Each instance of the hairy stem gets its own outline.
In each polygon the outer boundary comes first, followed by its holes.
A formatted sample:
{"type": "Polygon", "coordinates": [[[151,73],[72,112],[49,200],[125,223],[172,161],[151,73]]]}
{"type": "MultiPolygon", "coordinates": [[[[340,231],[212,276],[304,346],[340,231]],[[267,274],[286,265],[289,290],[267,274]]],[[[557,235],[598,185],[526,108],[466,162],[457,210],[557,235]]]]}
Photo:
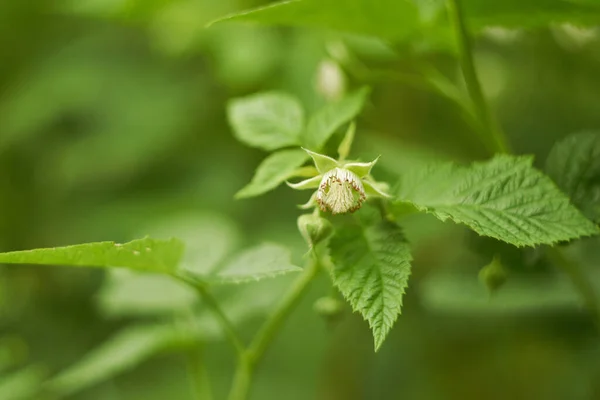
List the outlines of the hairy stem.
{"type": "Polygon", "coordinates": [[[252,378],[254,373],[255,367],[262,359],[266,351],[285,320],[297,305],[311,282],[318,273],[320,264],[315,256],[308,264],[300,276],[299,276],[276,309],[259,330],[252,341],[246,352],[240,356],[232,387],[229,396],[229,400],[245,400],[248,395],[252,378]]]}
{"type": "MultiPolygon", "coordinates": [[[[457,34],[461,61],[461,67],[466,84],[478,118],[488,139],[483,139],[493,152],[510,153],[508,141],[504,132],[494,119],[481,89],[473,59],[471,40],[467,29],[459,0],[448,0],[448,10],[457,34]]],[[[567,273],[589,310],[593,315],[600,329],[600,303],[592,285],[588,281],[581,265],[567,258],[562,249],[555,247],[549,247],[548,255],[557,266],[567,273]]]]}
{"type": "Polygon", "coordinates": [[[483,93],[476,71],[472,50],[472,44],[470,36],[467,29],[461,7],[460,0],[448,0],[448,9],[450,18],[455,28],[458,43],[461,68],[468,92],[474,107],[474,111],[477,116],[482,127],[482,139],[491,151],[507,153],[510,152],[506,138],[493,116],[483,93]]]}

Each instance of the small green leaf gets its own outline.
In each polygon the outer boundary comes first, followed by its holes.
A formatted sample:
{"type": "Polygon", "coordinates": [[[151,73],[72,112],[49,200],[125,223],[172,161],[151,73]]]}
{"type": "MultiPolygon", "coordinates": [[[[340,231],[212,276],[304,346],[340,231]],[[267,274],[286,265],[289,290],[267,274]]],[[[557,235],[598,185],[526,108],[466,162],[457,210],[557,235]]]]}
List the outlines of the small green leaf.
{"type": "Polygon", "coordinates": [[[272,4],[251,10],[244,11],[220,18],[212,23],[227,21],[248,21],[271,25],[287,25],[326,28],[377,36],[392,39],[397,39],[405,37],[413,31],[418,23],[418,11],[414,4],[405,0],[346,0],[342,3],[338,0],[292,0],[272,4]]]}
{"type": "Polygon", "coordinates": [[[304,128],[304,112],[302,106],[296,98],[288,94],[280,92],[265,92],[231,100],[227,108],[229,122],[233,129],[236,138],[247,145],[270,151],[289,146],[298,145],[300,141],[300,135],[304,128]]]}
{"type": "Polygon", "coordinates": [[[547,159],[545,169],[548,174],[563,191],[568,194],[573,202],[587,217],[600,224],[600,132],[584,132],[582,133],[574,134],[555,144],[547,159]]]}
{"type": "Polygon", "coordinates": [[[337,160],[336,160],[331,157],[322,154],[316,153],[307,149],[303,149],[308,153],[312,159],[317,170],[319,174],[323,174],[335,168],[340,166],[337,160]]]}
{"type": "Polygon", "coordinates": [[[330,242],[331,260],[334,265],[332,272],[333,282],[350,303],[354,311],[359,312],[368,322],[373,332],[376,352],[378,350],[401,311],[403,295],[408,284],[412,259],[409,247],[399,227],[387,221],[381,221],[369,226],[351,225],[337,230],[330,242]]]}
{"type": "Polygon", "coordinates": [[[335,131],[344,124],[349,122],[357,116],[361,111],[370,91],[368,87],[363,87],[340,100],[326,105],[310,117],[306,131],[303,136],[302,141],[307,148],[319,151],[335,131]]]}
{"type": "Polygon", "coordinates": [[[258,168],[251,182],[237,193],[235,197],[239,199],[257,196],[269,191],[275,188],[289,178],[295,175],[295,171],[299,167],[309,158],[305,151],[297,149],[283,150],[274,153],[265,158],[258,168]]]}
{"type": "Polygon", "coordinates": [[[442,221],[449,219],[466,225],[481,235],[495,238],[517,246],[534,246],[540,244],[551,244],[599,233],[598,228],[570,204],[568,197],[561,192],[548,177],[532,167],[532,157],[524,156],[517,157],[505,155],[499,155],[488,161],[474,163],[468,167],[458,166],[451,163],[439,163],[429,167],[413,169],[401,177],[397,191],[398,200],[413,203],[418,210],[433,214],[442,221]]]}
{"type": "Polygon", "coordinates": [[[35,264],[92,267],[122,267],[142,271],[168,273],[174,272],[178,266],[184,250],[184,246],[178,239],[162,240],[156,240],[148,238],[135,240],[124,244],[118,244],[114,242],[99,242],[61,247],[30,250],[4,253],[0,253],[0,263],[15,264],[35,264]]]}
{"type": "Polygon", "coordinates": [[[286,248],[277,244],[265,243],[244,251],[232,259],[210,276],[204,277],[198,277],[212,283],[219,284],[240,283],[254,281],[258,281],[266,278],[270,278],[294,272],[302,271],[302,268],[296,266],[291,263],[291,258],[290,251],[286,248]]]}

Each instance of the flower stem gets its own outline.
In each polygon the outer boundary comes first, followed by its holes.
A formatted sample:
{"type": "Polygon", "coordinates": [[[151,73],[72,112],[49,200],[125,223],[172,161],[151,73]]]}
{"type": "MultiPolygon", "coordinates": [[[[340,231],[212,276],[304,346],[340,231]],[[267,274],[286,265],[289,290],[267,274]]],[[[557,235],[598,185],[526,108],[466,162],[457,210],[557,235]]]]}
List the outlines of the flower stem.
{"type": "Polygon", "coordinates": [[[448,0],[448,10],[450,18],[455,28],[458,43],[461,68],[465,81],[469,95],[473,104],[474,110],[482,127],[482,139],[490,151],[506,153],[510,152],[507,140],[504,134],[493,117],[488,104],[485,98],[478,78],[476,72],[472,50],[472,43],[465,22],[461,7],[460,0],[448,0]]]}
{"type": "Polygon", "coordinates": [[[240,357],[231,390],[229,396],[229,400],[245,400],[248,395],[252,378],[254,373],[255,367],[262,359],[268,347],[271,343],[285,320],[297,305],[311,282],[316,276],[319,270],[320,263],[315,256],[308,264],[289,290],[284,298],[277,308],[258,331],[247,350],[240,357]]]}

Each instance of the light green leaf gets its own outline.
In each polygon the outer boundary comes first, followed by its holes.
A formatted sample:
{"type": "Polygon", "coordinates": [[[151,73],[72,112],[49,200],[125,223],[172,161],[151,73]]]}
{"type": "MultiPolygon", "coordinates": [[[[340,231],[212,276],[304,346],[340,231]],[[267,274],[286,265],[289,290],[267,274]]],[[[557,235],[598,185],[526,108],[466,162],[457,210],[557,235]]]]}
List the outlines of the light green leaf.
{"type": "Polygon", "coordinates": [[[168,316],[188,314],[193,306],[197,304],[199,299],[195,290],[191,287],[169,276],[136,272],[122,269],[112,269],[97,296],[97,302],[99,307],[104,314],[111,317],[138,316],[149,316],[164,315],[168,316]]]}
{"type": "Polygon", "coordinates": [[[307,153],[299,149],[293,149],[291,150],[282,150],[274,153],[265,158],[258,168],[251,182],[237,193],[235,197],[239,199],[252,197],[260,195],[273,189],[286,180],[294,175],[294,171],[303,164],[309,158],[307,153]]]}
{"type": "Polygon", "coordinates": [[[39,394],[42,382],[46,375],[45,368],[35,365],[33,366],[25,367],[9,374],[5,375],[0,378],[0,400],[27,400],[35,398],[35,396],[39,394]]]}
{"type": "Polygon", "coordinates": [[[121,244],[113,242],[99,242],[61,247],[30,250],[4,253],[0,253],[0,263],[15,264],[35,264],[92,267],[122,267],[142,271],[166,273],[171,273],[175,271],[183,254],[184,248],[183,244],[177,239],[163,240],[156,240],[148,238],[144,238],[121,244]]]}
{"type": "Polygon", "coordinates": [[[204,278],[208,282],[220,284],[239,283],[262,280],[266,278],[270,278],[294,272],[302,271],[302,268],[296,266],[291,263],[291,258],[290,251],[283,246],[277,244],[265,243],[244,251],[225,264],[213,274],[204,278]]]}
{"type": "Polygon", "coordinates": [[[66,396],[101,382],[126,371],[130,370],[146,359],[158,352],[174,345],[189,345],[194,339],[182,329],[170,324],[141,324],[131,326],[119,332],[88,354],[80,361],[70,366],[46,383],[46,387],[50,392],[66,396]]]}
{"type": "Polygon", "coordinates": [[[591,235],[598,234],[598,228],[569,203],[569,199],[558,189],[548,177],[532,167],[533,158],[528,156],[517,157],[505,155],[499,155],[488,161],[474,163],[468,167],[460,166],[450,163],[440,163],[429,167],[413,169],[401,177],[397,191],[398,200],[411,203],[419,210],[431,213],[443,221],[450,219],[457,223],[465,224],[481,235],[495,238],[517,246],[534,246],[540,244],[549,244],[591,235]]]}
{"type": "Polygon", "coordinates": [[[338,101],[330,103],[325,106],[312,115],[308,123],[307,129],[302,138],[303,145],[308,148],[319,151],[335,131],[344,124],[349,122],[357,116],[362,109],[370,91],[366,86],[338,101]]]}
{"type": "Polygon", "coordinates": [[[219,19],[214,22],[229,21],[249,21],[272,25],[287,25],[334,29],[339,30],[377,36],[392,39],[398,39],[406,36],[413,31],[418,22],[418,13],[415,5],[405,0],[347,0],[343,2],[336,0],[291,0],[272,4],[255,9],[237,13],[219,19]]]}
{"type": "Polygon", "coordinates": [[[241,98],[237,98],[230,101],[227,108],[229,122],[233,129],[236,138],[247,145],[260,148],[269,151],[288,146],[300,144],[300,135],[304,127],[304,111],[298,100],[291,95],[281,92],[264,92],[241,98]]]}
{"type": "Polygon", "coordinates": [[[350,303],[354,311],[359,312],[368,322],[373,332],[376,352],[378,350],[401,311],[403,295],[408,284],[411,258],[410,250],[399,227],[391,222],[382,221],[370,226],[350,225],[337,230],[330,242],[331,260],[334,265],[332,272],[333,282],[350,303]]]}
{"type": "Polygon", "coordinates": [[[547,159],[545,169],[548,174],[563,191],[568,194],[575,205],[589,218],[596,222],[600,222],[600,132],[584,132],[582,133],[574,134],[555,144],[547,159]]]}

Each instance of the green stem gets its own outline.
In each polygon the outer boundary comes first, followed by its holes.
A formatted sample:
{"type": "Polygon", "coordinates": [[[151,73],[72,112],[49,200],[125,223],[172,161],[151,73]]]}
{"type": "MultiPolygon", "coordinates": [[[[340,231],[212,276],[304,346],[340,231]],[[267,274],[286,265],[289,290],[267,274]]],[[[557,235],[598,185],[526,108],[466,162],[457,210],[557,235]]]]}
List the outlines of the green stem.
{"type": "Polygon", "coordinates": [[[244,354],[246,350],[244,344],[235,327],[218,304],[218,302],[202,282],[199,282],[190,277],[177,275],[176,278],[193,287],[199,294],[205,303],[215,316],[220,324],[227,338],[239,356],[240,355],[244,354]]]}
{"type": "Polygon", "coordinates": [[[202,350],[199,346],[198,348],[190,349],[186,356],[187,362],[187,368],[193,394],[195,399],[202,400],[210,400],[214,399],[207,371],[204,366],[202,350]]]}
{"type": "Polygon", "coordinates": [[[510,152],[506,138],[502,131],[493,117],[487,102],[485,98],[478,78],[476,72],[472,50],[472,43],[467,29],[459,0],[448,0],[448,9],[450,18],[454,26],[457,35],[461,68],[464,77],[468,92],[473,104],[474,110],[483,128],[483,141],[493,153],[497,151],[505,153],[510,152]]]}
{"type": "Polygon", "coordinates": [[[302,272],[277,308],[260,329],[255,336],[246,352],[240,356],[232,387],[229,396],[229,400],[245,400],[248,395],[252,378],[254,373],[255,367],[262,359],[268,347],[271,343],[287,317],[297,305],[311,282],[315,278],[318,273],[320,264],[315,255],[302,272]]]}
{"type": "Polygon", "coordinates": [[[562,249],[555,247],[549,247],[546,253],[549,259],[565,273],[569,276],[573,284],[579,292],[589,312],[591,313],[598,328],[600,328],[600,304],[594,288],[589,279],[584,272],[580,265],[567,258],[562,249]]]}
{"type": "MultiPolygon", "coordinates": [[[[461,67],[470,96],[481,124],[485,128],[486,138],[492,138],[485,141],[493,152],[510,152],[507,139],[505,134],[493,118],[490,109],[481,89],[481,86],[477,77],[472,52],[472,46],[460,5],[460,0],[448,0],[448,6],[450,17],[454,24],[458,38],[461,61],[461,67]]],[[[567,274],[585,302],[587,308],[592,313],[597,324],[600,329],[600,303],[593,287],[589,282],[581,266],[564,255],[563,249],[550,246],[547,254],[552,261],[567,274]]]]}

